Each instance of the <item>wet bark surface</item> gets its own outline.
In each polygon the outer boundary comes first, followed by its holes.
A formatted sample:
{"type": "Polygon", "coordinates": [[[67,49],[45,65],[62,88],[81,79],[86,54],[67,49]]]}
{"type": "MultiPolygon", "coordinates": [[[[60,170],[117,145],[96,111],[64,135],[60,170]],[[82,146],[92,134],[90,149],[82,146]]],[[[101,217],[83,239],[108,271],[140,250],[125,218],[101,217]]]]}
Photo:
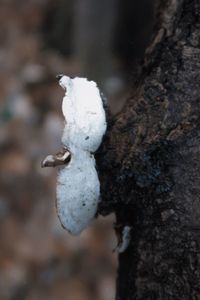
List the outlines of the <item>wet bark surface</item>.
{"type": "Polygon", "coordinates": [[[131,240],[128,249],[123,253],[119,255],[119,265],[117,283],[117,300],[149,299],[200,299],[200,2],[194,0],[170,1],[157,7],[159,22],[155,23],[155,34],[150,45],[134,86],[133,96],[127,100],[125,107],[115,118],[111,119],[108,131],[101,148],[96,155],[98,171],[100,176],[102,200],[99,207],[99,213],[104,215],[115,211],[118,224],[131,226],[131,240]]]}

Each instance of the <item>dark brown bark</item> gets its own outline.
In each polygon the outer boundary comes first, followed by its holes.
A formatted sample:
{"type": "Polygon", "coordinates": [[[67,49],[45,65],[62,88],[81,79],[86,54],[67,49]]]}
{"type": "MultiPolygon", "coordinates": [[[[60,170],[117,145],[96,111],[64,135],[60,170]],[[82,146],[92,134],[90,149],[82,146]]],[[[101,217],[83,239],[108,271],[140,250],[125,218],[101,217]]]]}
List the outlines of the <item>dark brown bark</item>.
{"type": "Polygon", "coordinates": [[[118,224],[128,225],[132,227],[130,244],[127,250],[119,256],[119,264],[116,300],[151,299],[200,299],[200,4],[199,0],[183,1],[170,0],[155,4],[155,16],[154,33],[151,44],[147,50],[143,65],[139,69],[138,76],[135,81],[133,97],[128,99],[124,108],[111,122],[103,144],[96,156],[101,184],[102,200],[98,212],[104,215],[115,211],[118,224]]]}

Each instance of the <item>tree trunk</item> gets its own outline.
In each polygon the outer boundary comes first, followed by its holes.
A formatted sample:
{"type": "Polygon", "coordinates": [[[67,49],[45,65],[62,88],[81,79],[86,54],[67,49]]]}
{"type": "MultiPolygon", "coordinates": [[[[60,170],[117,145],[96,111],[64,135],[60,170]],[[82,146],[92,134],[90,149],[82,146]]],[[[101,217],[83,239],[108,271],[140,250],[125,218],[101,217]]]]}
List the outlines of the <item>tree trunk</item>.
{"type": "Polygon", "coordinates": [[[99,207],[99,213],[104,215],[115,211],[118,224],[131,226],[131,238],[129,246],[125,252],[119,255],[119,262],[116,300],[167,299],[200,299],[200,4],[199,0],[160,0],[160,4],[154,0],[154,30],[151,43],[145,53],[144,64],[138,67],[138,74],[133,83],[133,96],[129,99],[121,112],[110,122],[108,131],[101,148],[96,155],[97,163],[101,185],[102,200],[99,207]]]}

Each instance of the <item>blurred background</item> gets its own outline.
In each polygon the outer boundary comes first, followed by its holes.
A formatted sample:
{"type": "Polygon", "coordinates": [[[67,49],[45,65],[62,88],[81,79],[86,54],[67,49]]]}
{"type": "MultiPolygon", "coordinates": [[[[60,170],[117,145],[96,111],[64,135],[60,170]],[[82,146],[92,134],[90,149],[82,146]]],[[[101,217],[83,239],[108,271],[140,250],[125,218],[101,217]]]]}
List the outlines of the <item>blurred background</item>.
{"type": "Polygon", "coordinates": [[[149,0],[134,1],[106,0],[0,0],[0,7],[0,299],[19,300],[67,300],[113,300],[115,296],[115,286],[117,263],[117,255],[111,252],[117,243],[112,227],[115,216],[99,219],[78,237],[71,237],[61,226],[56,215],[55,202],[56,169],[41,169],[40,162],[48,153],[55,153],[60,149],[63,124],[63,117],[61,111],[61,102],[63,93],[55,78],[56,74],[62,73],[72,76],[84,76],[96,81],[107,97],[113,114],[117,113],[123,105],[128,93],[129,83],[134,76],[134,66],[143,55],[152,27],[152,14],[149,0]]]}

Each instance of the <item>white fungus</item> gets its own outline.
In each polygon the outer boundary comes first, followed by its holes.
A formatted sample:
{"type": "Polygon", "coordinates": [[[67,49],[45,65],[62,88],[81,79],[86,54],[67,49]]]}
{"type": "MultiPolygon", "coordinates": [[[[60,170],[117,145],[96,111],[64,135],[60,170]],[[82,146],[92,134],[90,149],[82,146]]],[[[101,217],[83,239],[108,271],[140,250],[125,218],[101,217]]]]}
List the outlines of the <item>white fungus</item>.
{"type": "Polygon", "coordinates": [[[90,224],[94,218],[97,211],[98,202],[100,197],[100,185],[95,165],[95,161],[93,153],[97,150],[100,145],[107,126],[105,113],[99,90],[95,82],[82,78],[76,78],[72,79],[66,76],[61,76],[59,83],[65,91],[65,95],[63,99],[62,108],[63,113],[66,122],[62,138],[62,142],[66,148],[70,151],[71,155],[70,163],[65,166],[59,171],[57,187],[57,209],[59,218],[63,226],[72,234],[77,235],[90,224]]]}
{"type": "Polygon", "coordinates": [[[77,78],[72,79],[64,75],[59,82],[66,92],[64,98],[63,97],[62,109],[66,122],[62,139],[63,144],[68,147],[74,146],[82,150],[86,150],[90,152],[95,152],[101,144],[102,138],[106,130],[106,119],[101,96],[98,88],[95,82],[89,81],[85,78],[77,78]]]}
{"type": "Polygon", "coordinates": [[[122,231],[122,242],[120,244],[117,249],[119,253],[123,253],[128,247],[130,242],[130,237],[131,227],[129,226],[125,226],[122,231]]]}

